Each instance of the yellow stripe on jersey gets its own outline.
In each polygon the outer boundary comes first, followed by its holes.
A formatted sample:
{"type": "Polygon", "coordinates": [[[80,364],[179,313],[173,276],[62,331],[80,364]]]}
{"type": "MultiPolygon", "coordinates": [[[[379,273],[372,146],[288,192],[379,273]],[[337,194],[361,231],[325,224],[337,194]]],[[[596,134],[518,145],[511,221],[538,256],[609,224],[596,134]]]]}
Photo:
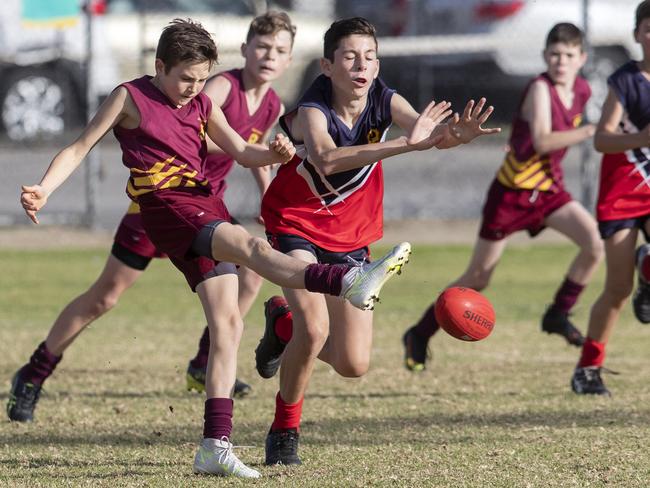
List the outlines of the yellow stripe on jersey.
{"type": "Polygon", "coordinates": [[[529,159],[524,161],[518,161],[511,151],[506,156],[497,174],[497,178],[500,183],[509,188],[516,189],[520,189],[546,191],[550,190],[554,182],[552,177],[549,172],[550,167],[548,159],[540,159],[539,155],[535,155],[529,159]]]}
{"type": "Polygon", "coordinates": [[[140,207],[136,202],[132,201],[131,202],[127,210],[127,214],[135,214],[140,213],[140,207]]]}
{"type": "Polygon", "coordinates": [[[203,186],[207,185],[208,181],[196,181],[195,178],[198,173],[196,170],[190,171],[184,171],[188,164],[177,166],[172,164],[177,157],[173,156],[166,160],[157,162],[149,170],[143,170],[136,168],[131,168],[131,176],[127,184],[127,192],[132,198],[153,191],[163,189],[181,187],[196,187],[197,183],[203,186]]]}

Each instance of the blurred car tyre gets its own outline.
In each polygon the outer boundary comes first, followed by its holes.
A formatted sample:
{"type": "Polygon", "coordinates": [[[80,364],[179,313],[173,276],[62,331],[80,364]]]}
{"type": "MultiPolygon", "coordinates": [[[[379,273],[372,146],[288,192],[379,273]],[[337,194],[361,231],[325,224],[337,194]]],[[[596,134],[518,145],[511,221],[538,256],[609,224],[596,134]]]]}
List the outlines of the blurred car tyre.
{"type": "Polygon", "coordinates": [[[40,65],[42,66],[14,67],[4,74],[0,86],[0,122],[9,139],[19,141],[53,138],[80,121],[80,107],[77,98],[73,95],[75,88],[72,73],[56,65],[40,65]]]}

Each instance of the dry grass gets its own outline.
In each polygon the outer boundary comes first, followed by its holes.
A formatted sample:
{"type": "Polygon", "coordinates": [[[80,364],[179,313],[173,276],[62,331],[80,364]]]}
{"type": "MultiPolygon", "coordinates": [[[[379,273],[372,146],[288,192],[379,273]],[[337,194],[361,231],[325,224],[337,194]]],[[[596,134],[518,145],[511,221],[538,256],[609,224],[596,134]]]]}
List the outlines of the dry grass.
{"type": "MultiPolygon", "coordinates": [[[[318,364],[305,402],[301,443],[302,467],[295,469],[262,466],[264,436],[272,419],[276,380],[261,380],[254,374],[253,350],[263,330],[260,305],[249,316],[240,354],[240,377],[250,382],[255,390],[249,398],[236,402],[234,442],[248,447],[238,451],[243,459],[264,473],[254,486],[396,486],[485,487],[648,486],[650,478],[650,411],[648,346],[650,330],[636,323],[627,309],[609,348],[608,365],[624,374],[605,378],[614,395],[611,399],[577,397],[569,391],[569,379],[579,351],[539,332],[539,319],[574,252],[567,246],[548,244],[509,249],[487,294],[497,309],[497,325],[492,336],[480,343],[463,343],[441,334],[432,342],[433,361],[425,373],[414,376],[402,367],[400,335],[444,285],[462,270],[468,257],[468,246],[416,246],[411,264],[399,281],[388,283],[377,314],[371,373],[357,381],[338,378],[326,365],[318,364]]],[[[70,348],[54,376],[47,383],[33,425],[0,422],[0,484],[8,486],[222,486],[250,484],[242,480],[196,477],[191,472],[192,458],[202,430],[203,397],[184,392],[184,369],[193,354],[204,322],[198,303],[169,262],[155,262],[114,311],[97,322],[70,348]]],[[[106,256],[106,250],[66,251],[4,251],[0,251],[0,349],[4,387],[0,399],[6,401],[11,374],[26,360],[64,303],[83,290],[98,273],[106,256]]],[[[588,310],[603,281],[601,274],[577,308],[575,320],[583,329],[588,310]]],[[[268,286],[262,295],[275,291],[268,286]]]]}

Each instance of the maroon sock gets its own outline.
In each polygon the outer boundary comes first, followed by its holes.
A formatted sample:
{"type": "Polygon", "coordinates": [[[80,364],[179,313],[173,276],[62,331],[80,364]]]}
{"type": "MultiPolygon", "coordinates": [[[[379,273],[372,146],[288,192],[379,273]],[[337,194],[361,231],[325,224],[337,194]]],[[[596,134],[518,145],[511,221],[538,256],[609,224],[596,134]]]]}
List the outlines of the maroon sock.
{"type": "Polygon", "coordinates": [[[288,311],[287,313],[277,318],[274,325],[274,329],[277,336],[282,342],[287,343],[289,342],[292,336],[292,330],[293,326],[292,317],[292,312],[288,311]]]}
{"type": "Polygon", "coordinates": [[[576,303],[580,294],[584,290],[585,286],[577,283],[567,278],[566,278],[556,293],[554,300],[553,307],[565,314],[567,314],[576,303]]]}
{"type": "Polygon", "coordinates": [[[280,394],[279,391],[276,396],[276,408],[274,421],[271,427],[271,431],[294,429],[299,430],[304,397],[299,400],[299,402],[292,404],[285,403],[280,394]]]}
{"type": "Polygon", "coordinates": [[[428,338],[434,335],[438,331],[439,327],[435,315],[435,303],[432,303],[415,326],[414,331],[417,335],[423,338],[428,338]]]}
{"type": "Polygon", "coordinates": [[[190,361],[190,365],[194,368],[204,368],[207,366],[209,353],[210,343],[209,330],[207,326],[206,326],[199,342],[199,348],[195,357],[195,358],[190,361]]]}
{"type": "Polygon", "coordinates": [[[47,350],[46,343],[42,342],[37,348],[32,355],[29,362],[22,368],[20,373],[21,377],[24,381],[38,385],[42,385],[47,378],[51,375],[63,356],[55,356],[47,350]]]}
{"type": "Polygon", "coordinates": [[[582,349],[581,357],[578,364],[579,367],[594,367],[592,366],[600,367],[604,363],[605,355],[605,343],[598,342],[588,337],[587,337],[582,349]]]}
{"type": "Polygon", "coordinates": [[[342,279],[351,266],[344,265],[309,264],[305,271],[305,287],[308,291],[329,294],[335,296],[339,296],[342,288],[342,279]]]}
{"type": "Polygon", "coordinates": [[[204,438],[220,439],[225,436],[230,439],[232,428],[233,404],[233,400],[229,398],[211,398],[206,400],[205,404],[204,423],[204,430],[203,434],[204,438]]]}

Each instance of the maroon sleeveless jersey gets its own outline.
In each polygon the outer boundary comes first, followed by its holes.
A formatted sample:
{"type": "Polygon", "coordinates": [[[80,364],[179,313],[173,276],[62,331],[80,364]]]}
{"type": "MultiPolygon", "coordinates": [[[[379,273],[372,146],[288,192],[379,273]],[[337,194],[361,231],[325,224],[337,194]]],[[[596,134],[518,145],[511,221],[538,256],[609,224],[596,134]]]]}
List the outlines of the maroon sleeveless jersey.
{"type": "Polygon", "coordinates": [[[518,110],[513,121],[512,130],[509,142],[510,148],[497,174],[497,180],[505,186],[514,189],[520,189],[558,192],[564,190],[563,174],[561,162],[569,148],[564,148],[545,154],[537,154],[534,150],[529,123],[522,118],[521,109],[524,100],[533,83],[540,80],[548,84],[551,102],[551,131],[564,131],[576,128],[581,124],[583,110],[591,94],[591,90],[587,81],[581,77],[576,78],[573,89],[574,95],[572,106],[568,108],[563,104],[552,81],[547,74],[543,73],[530,81],[525,90],[521,99],[518,110]]]}
{"type": "Polygon", "coordinates": [[[113,130],[123,152],[123,164],[130,169],[130,177],[127,184],[127,193],[131,199],[136,200],[138,196],[149,192],[170,188],[205,187],[207,192],[211,188],[204,172],[204,163],[207,153],[205,128],[212,108],[211,101],[207,95],[200,93],[185,106],[178,108],[157,88],[151,82],[151,76],[145,76],[122,84],[127,89],[140,114],[140,126],[134,129],[127,129],[117,126],[113,130]]]}
{"type": "MultiPolygon", "coordinates": [[[[280,111],[281,102],[275,91],[269,89],[265,95],[259,107],[254,114],[250,114],[246,98],[241,69],[235,69],[217,74],[225,78],[232,84],[228,97],[221,108],[230,126],[245,140],[249,143],[255,143],[260,141],[262,137],[277,119],[280,111]]],[[[209,154],[206,161],[205,173],[212,187],[213,193],[223,198],[227,185],[225,179],[233,167],[234,161],[232,157],[226,154],[209,154]]]]}

